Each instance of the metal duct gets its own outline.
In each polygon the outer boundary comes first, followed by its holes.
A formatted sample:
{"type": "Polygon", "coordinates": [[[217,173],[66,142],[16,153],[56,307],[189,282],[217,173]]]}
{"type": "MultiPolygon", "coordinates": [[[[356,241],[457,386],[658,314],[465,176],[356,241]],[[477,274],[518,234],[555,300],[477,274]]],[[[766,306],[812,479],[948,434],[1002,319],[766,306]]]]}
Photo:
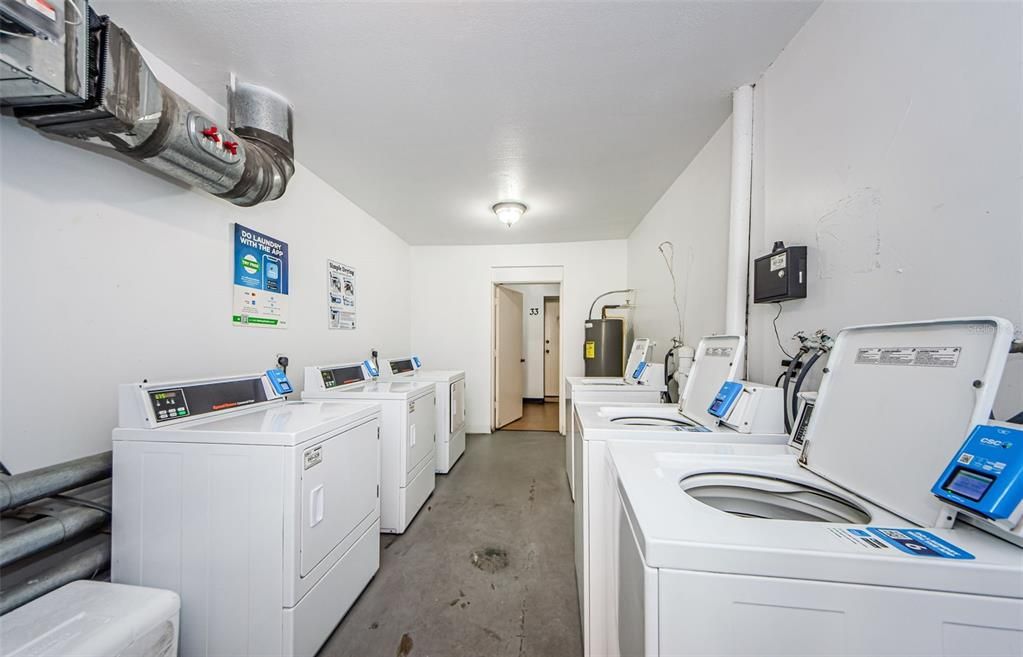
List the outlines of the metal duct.
{"type": "Polygon", "coordinates": [[[103,526],[110,517],[107,513],[98,509],[81,506],[74,506],[59,511],[6,533],[0,540],[0,566],[4,566],[80,535],[103,526]]]}
{"type": "Polygon", "coordinates": [[[97,539],[95,544],[75,554],[59,566],[38,576],[0,592],[0,616],[7,613],[70,582],[81,579],[90,579],[109,567],[110,559],[110,539],[104,536],[97,539]]]}
{"type": "Polygon", "coordinates": [[[112,467],[112,452],[103,453],[7,477],[0,478],[0,511],[16,507],[83,485],[111,477],[112,467]]]}
{"type": "Polygon", "coordinates": [[[105,17],[98,17],[90,10],[90,50],[94,93],[86,103],[75,106],[53,105],[15,108],[15,114],[25,122],[46,133],[108,147],[165,174],[243,207],[280,198],[294,172],[293,111],[287,100],[272,91],[248,84],[232,84],[229,101],[232,129],[225,129],[157,80],[128,33],[105,17]]]}

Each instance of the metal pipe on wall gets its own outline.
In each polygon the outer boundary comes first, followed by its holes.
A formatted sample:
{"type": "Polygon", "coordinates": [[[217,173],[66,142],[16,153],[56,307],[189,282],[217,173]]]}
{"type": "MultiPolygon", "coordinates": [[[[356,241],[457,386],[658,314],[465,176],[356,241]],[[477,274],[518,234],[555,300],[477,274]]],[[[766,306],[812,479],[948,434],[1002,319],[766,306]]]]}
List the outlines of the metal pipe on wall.
{"type": "Polygon", "coordinates": [[[0,540],[0,566],[5,566],[18,560],[59,544],[71,538],[102,527],[107,521],[109,516],[106,512],[87,507],[76,506],[59,511],[41,519],[27,524],[5,534],[0,540]]]}
{"type": "Polygon", "coordinates": [[[67,490],[110,477],[112,472],[112,452],[103,453],[7,477],[0,478],[0,511],[20,506],[67,490]]]}
{"type": "Polygon", "coordinates": [[[731,193],[727,271],[725,333],[746,337],[751,201],[753,142],[753,112],[754,97],[752,85],[745,85],[733,91],[731,193]]]}
{"type": "Polygon", "coordinates": [[[56,568],[47,571],[42,575],[22,583],[0,593],[0,615],[5,614],[72,581],[92,578],[110,565],[110,540],[104,540],[76,554],[56,568]]]}

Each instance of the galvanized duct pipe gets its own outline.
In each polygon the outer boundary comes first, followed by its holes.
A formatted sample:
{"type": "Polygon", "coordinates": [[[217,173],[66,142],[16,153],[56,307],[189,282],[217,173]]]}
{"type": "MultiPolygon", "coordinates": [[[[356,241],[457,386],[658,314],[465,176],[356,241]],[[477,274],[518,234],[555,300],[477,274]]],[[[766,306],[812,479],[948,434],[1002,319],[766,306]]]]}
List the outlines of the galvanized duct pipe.
{"type": "Polygon", "coordinates": [[[34,521],[7,533],[0,540],[0,566],[4,566],[102,526],[107,522],[109,515],[103,511],[93,508],[77,506],[59,511],[42,519],[34,521]]]}
{"type": "Polygon", "coordinates": [[[25,122],[42,131],[70,139],[111,147],[124,155],[172,177],[241,206],[250,206],[282,196],[294,171],[293,112],[287,100],[272,91],[248,84],[232,83],[230,103],[233,130],[227,130],[157,80],[128,33],[106,18],[90,14],[93,21],[91,51],[98,67],[94,94],[86,105],[18,107],[14,112],[25,122]]]}
{"type": "Polygon", "coordinates": [[[47,571],[40,576],[29,580],[0,593],[0,615],[5,614],[68,583],[81,579],[90,579],[107,568],[110,563],[110,540],[104,540],[76,554],[56,568],[47,571]]]}
{"type": "Polygon", "coordinates": [[[0,478],[0,511],[16,507],[83,485],[111,477],[112,467],[112,452],[103,453],[7,477],[0,478]]]}

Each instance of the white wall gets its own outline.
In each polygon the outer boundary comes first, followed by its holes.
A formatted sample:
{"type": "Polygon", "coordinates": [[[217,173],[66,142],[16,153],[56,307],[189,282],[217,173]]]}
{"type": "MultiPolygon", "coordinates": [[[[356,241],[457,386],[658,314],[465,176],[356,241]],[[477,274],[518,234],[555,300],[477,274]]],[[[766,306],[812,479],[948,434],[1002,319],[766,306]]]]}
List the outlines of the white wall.
{"type": "Polygon", "coordinates": [[[671,338],[679,334],[678,316],[672,301],[673,287],[665,261],[658,251],[658,245],[666,240],[675,244],[674,265],[677,281],[677,297],[680,310],[684,313],[683,324],[686,343],[694,347],[702,336],[720,333],[724,330],[725,294],[730,192],[731,122],[728,118],[628,238],[628,286],[635,288],[634,333],[636,337],[649,337],[657,341],[652,357],[660,361],[671,344],[671,338]]]}
{"type": "MultiPolygon", "coordinates": [[[[290,355],[292,382],[301,389],[303,365],[364,359],[372,346],[384,353],[409,353],[407,244],[300,165],[284,199],[246,210],[135,168],[130,164],[51,140],[7,118],[0,120],[0,211],[2,342],[1,458],[14,472],[110,449],[110,430],[116,425],[116,385],[123,382],[202,377],[260,371],[273,366],[278,351],[290,355]],[[285,330],[234,327],[230,321],[232,297],[232,222],[236,221],[289,242],[291,257],[291,327],[285,330]],[[327,330],[326,263],[328,256],[357,267],[359,327],[355,332],[327,330]]],[[[210,103],[182,90],[206,108],[210,103]]]]}
{"type": "Polygon", "coordinates": [[[524,392],[524,398],[539,399],[544,398],[544,371],[545,339],[544,334],[545,312],[544,297],[558,297],[560,293],[560,286],[555,284],[526,284],[506,286],[523,294],[523,324],[524,392]],[[534,315],[529,314],[532,308],[538,309],[538,313],[534,315]]]}
{"type": "MultiPolygon", "coordinates": [[[[1023,6],[1019,3],[824,3],[756,85],[756,131],[752,256],[769,252],[773,240],[809,245],[808,299],[786,303],[779,324],[783,338],[798,329],[838,328],[853,324],[962,315],[1001,315],[1023,327],[1023,218],[1023,67],[1021,61],[1023,6]]],[[[773,380],[781,357],[771,329],[775,306],[752,308],[750,373],[754,379],[773,380]]],[[[999,418],[1023,408],[1023,358],[1013,356],[995,413],[999,418]]]]}
{"type": "Polygon", "coordinates": [[[491,353],[491,268],[505,266],[563,266],[561,308],[563,363],[562,376],[581,376],[583,372],[582,354],[585,316],[594,298],[602,292],[626,287],[626,240],[524,245],[466,246],[412,246],[412,337],[413,350],[423,358],[426,367],[465,369],[467,378],[467,430],[471,433],[486,433],[490,431],[492,362],[491,353]]]}

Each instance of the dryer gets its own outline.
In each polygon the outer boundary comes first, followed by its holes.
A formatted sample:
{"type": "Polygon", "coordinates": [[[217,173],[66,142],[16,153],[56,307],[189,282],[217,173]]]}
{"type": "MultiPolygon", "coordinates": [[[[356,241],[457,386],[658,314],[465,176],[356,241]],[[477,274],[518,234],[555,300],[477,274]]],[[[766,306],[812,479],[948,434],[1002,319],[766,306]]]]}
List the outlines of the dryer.
{"type": "Polygon", "coordinates": [[[379,406],[371,403],[287,402],[282,396],[292,391],[281,371],[264,374],[164,383],[139,383],[120,386],[119,426],[113,433],[112,582],[173,590],[181,597],[180,646],[184,655],[315,655],[379,567],[379,406]]]}
{"type": "Polygon", "coordinates": [[[436,401],[434,382],[411,380],[375,381],[376,371],[368,361],[357,363],[305,367],[303,400],[335,401],[339,400],[373,402],[381,407],[381,532],[402,534],[435,489],[436,401]]]}
{"type": "Polygon", "coordinates": [[[380,379],[413,379],[434,382],[437,402],[437,411],[436,415],[437,429],[436,459],[435,472],[446,475],[465,451],[466,443],[465,370],[433,370],[423,369],[421,360],[417,355],[397,358],[385,359],[381,367],[380,379]]]}
{"type": "Polygon", "coordinates": [[[566,377],[564,410],[565,414],[566,455],[565,464],[571,495],[574,501],[576,494],[575,464],[576,448],[573,418],[575,404],[585,402],[599,402],[623,404],[634,403],[658,404],[667,390],[664,380],[664,368],[662,364],[651,364],[648,360],[653,343],[648,338],[639,338],[634,341],[623,377],[566,377]]]}
{"type": "Polygon", "coordinates": [[[784,432],[781,395],[769,401],[774,405],[747,404],[742,407],[759,412],[761,416],[773,418],[775,422],[750,421],[762,429],[775,429],[761,433],[747,433],[725,425],[717,426],[718,417],[711,412],[719,392],[736,372],[742,360],[744,342],[739,336],[711,336],[701,340],[679,404],[605,406],[598,403],[576,403],[574,417],[576,498],[574,510],[575,561],[585,655],[604,655],[607,650],[603,629],[607,623],[603,603],[610,566],[602,547],[609,540],[611,529],[605,512],[616,489],[607,482],[606,447],[615,441],[686,443],[688,449],[703,453],[731,453],[741,448],[755,454],[785,454],[788,437],[784,432]]]}
{"type": "Polygon", "coordinates": [[[609,655],[748,657],[775,655],[1018,655],[1023,653],[1023,553],[1018,546],[963,522],[946,528],[947,508],[930,491],[972,426],[988,420],[1012,338],[1012,325],[992,317],[845,328],[836,340],[801,446],[774,456],[693,454],[686,446],[616,442],[608,448],[608,483],[617,490],[607,509],[613,520],[612,538],[602,546],[613,568],[604,600],[609,655]]]}

